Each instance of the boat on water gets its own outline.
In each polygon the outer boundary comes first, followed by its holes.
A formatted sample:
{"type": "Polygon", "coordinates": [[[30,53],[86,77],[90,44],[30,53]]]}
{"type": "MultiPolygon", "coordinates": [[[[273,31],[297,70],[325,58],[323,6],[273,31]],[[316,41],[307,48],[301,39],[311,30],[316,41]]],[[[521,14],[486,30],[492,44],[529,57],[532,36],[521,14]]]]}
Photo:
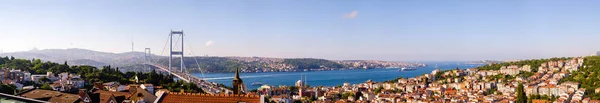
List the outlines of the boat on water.
{"type": "Polygon", "coordinates": [[[259,82],[254,82],[250,85],[255,86],[260,86],[264,84],[260,82],[259,82]]]}
{"type": "Polygon", "coordinates": [[[411,68],[403,67],[398,71],[409,71],[416,70],[416,68],[411,68]]]}
{"type": "Polygon", "coordinates": [[[385,67],[385,69],[390,69],[399,68],[401,67],[385,67]]]}

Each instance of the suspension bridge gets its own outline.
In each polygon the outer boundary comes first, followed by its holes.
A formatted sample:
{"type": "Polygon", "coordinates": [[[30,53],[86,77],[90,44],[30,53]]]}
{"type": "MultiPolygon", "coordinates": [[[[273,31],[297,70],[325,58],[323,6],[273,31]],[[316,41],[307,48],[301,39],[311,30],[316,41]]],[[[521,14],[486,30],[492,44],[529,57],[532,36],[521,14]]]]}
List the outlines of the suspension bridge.
{"type": "MultiPolygon", "coordinates": [[[[146,47],[144,51],[145,55],[145,62],[144,64],[152,66],[157,68],[161,71],[166,72],[176,77],[180,80],[187,82],[196,84],[196,85],[207,93],[212,94],[228,93],[233,91],[226,88],[218,86],[217,83],[205,81],[204,79],[196,77],[187,72],[184,62],[184,31],[171,31],[168,38],[167,42],[166,42],[161,54],[166,50],[166,46],[169,45],[169,50],[168,65],[164,66],[162,62],[166,61],[159,61],[162,59],[156,59],[152,58],[151,49],[146,47]],[[178,56],[180,60],[180,64],[178,68],[179,70],[173,66],[173,60],[175,56],[178,56]],[[173,42],[174,36],[178,38],[173,42]]],[[[197,60],[195,56],[194,59],[199,68],[197,69],[202,69],[197,60]]],[[[189,54],[193,54],[192,48],[190,50],[192,53],[189,54]]],[[[200,70],[202,74],[203,75],[202,70],[200,70]]]]}

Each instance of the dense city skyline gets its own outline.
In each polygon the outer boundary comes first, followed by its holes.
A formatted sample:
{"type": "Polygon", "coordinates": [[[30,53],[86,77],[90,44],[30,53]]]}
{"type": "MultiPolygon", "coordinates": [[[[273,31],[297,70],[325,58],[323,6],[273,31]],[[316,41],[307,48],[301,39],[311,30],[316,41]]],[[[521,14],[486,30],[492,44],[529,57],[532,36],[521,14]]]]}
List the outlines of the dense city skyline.
{"type": "Polygon", "coordinates": [[[94,2],[72,1],[39,1],[35,2],[17,1],[10,1],[0,4],[0,34],[3,38],[0,43],[9,45],[0,45],[3,53],[30,50],[34,48],[47,49],[82,48],[97,51],[119,53],[131,51],[131,42],[134,41],[134,49],[141,52],[146,47],[152,48],[154,54],[160,54],[170,30],[185,30],[187,47],[191,47],[196,55],[225,56],[250,56],[288,58],[319,58],[339,60],[359,59],[364,60],[417,61],[478,60],[502,60],[525,59],[587,55],[599,50],[600,46],[595,38],[600,38],[598,26],[600,8],[595,5],[598,1],[577,2],[573,1],[535,1],[504,1],[500,2],[484,1],[447,2],[443,1],[401,1],[371,2],[355,1],[339,2],[317,1],[181,1],[175,2],[151,1],[100,1],[94,2]]]}

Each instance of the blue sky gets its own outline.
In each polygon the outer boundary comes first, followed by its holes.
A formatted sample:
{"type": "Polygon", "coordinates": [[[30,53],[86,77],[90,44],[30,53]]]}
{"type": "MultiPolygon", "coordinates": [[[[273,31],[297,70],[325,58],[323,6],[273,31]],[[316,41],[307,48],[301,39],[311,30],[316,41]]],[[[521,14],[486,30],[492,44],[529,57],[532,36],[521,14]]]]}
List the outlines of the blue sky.
{"type": "Polygon", "coordinates": [[[490,1],[472,0],[450,1],[443,0],[435,1],[389,0],[374,1],[354,0],[174,0],[169,1],[145,0],[61,1],[50,1],[44,0],[34,1],[17,0],[0,2],[0,48],[4,52],[26,51],[33,48],[44,49],[84,48],[93,50],[118,53],[131,51],[131,41],[135,42],[135,51],[141,51],[147,47],[152,48],[153,53],[166,55],[162,51],[170,30],[183,30],[186,34],[186,51],[193,50],[195,55],[230,56],[299,57],[306,57],[332,59],[363,59],[374,60],[419,61],[480,60],[485,59],[504,60],[588,55],[600,49],[600,6],[600,1],[590,0],[509,0],[490,1]]]}

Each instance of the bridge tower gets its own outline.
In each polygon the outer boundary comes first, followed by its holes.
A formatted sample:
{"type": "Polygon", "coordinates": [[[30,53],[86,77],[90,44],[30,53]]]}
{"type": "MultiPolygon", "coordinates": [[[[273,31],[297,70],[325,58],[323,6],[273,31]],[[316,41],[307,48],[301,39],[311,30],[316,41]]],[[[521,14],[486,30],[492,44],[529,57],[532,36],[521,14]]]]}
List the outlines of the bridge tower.
{"type": "Polygon", "coordinates": [[[173,31],[171,30],[169,38],[170,43],[170,47],[169,64],[169,71],[172,71],[172,63],[173,55],[180,55],[180,60],[181,58],[180,65],[180,72],[184,72],[184,61],[183,63],[184,55],[184,46],[183,42],[184,36],[183,30],[181,31],[173,31]],[[175,41],[176,42],[180,41],[181,45],[180,51],[174,51],[173,46],[173,35],[178,36],[182,39],[175,41]]]}
{"type": "Polygon", "coordinates": [[[145,48],[144,53],[145,54],[144,57],[146,63],[152,63],[151,59],[152,61],[152,58],[151,49],[149,48],[145,48]]]}

